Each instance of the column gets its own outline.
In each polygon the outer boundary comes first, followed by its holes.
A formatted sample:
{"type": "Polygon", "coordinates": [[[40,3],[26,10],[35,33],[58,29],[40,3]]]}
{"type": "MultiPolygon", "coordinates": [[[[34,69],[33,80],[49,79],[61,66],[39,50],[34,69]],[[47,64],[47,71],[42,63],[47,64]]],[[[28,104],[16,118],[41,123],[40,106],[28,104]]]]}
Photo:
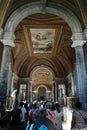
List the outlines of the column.
{"type": "Polygon", "coordinates": [[[83,46],[86,41],[83,40],[82,38],[83,38],[81,34],[79,34],[74,37],[75,38],[73,42],[73,47],[75,47],[76,57],[76,66],[77,78],[78,92],[79,90],[78,94],[79,92],[79,98],[82,104],[83,108],[83,109],[87,111],[87,91],[86,90],[87,86],[87,82],[86,78],[87,80],[86,69],[84,55],[83,46]]]}
{"type": "Polygon", "coordinates": [[[8,83],[9,69],[10,60],[11,52],[11,46],[6,46],[8,45],[4,46],[3,54],[1,68],[1,75],[0,88],[0,98],[3,102],[5,106],[6,104],[7,90],[8,88],[7,89],[8,83]]]}
{"type": "Polygon", "coordinates": [[[55,91],[54,85],[54,81],[52,81],[52,101],[56,100],[54,99],[55,91]]]}
{"type": "Polygon", "coordinates": [[[30,80],[29,92],[29,98],[31,99],[29,99],[32,103],[32,81],[30,80]]]}
{"type": "Polygon", "coordinates": [[[48,100],[48,89],[46,87],[46,100],[48,100]]]}
{"type": "Polygon", "coordinates": [[[59,101],[57,99],[57,81],[55,81],[55,96],[54,94],[55,98],[55,102],[59,101]]]}
{"type": "Polygon", "coordinates": [[[11,62],[9,65],[9,69],[8,82],[7,89],[8,87],[7,92],[7,98],[6,103],[6,107],[8,110],[10,105],[10,101],[11,89],[12,85],[11,87],[12,79],[12,75],[11,62]]]}
{"type": "Polygon", "coordinates": [[[86,109],[87,108],[86,105],[86,96],[87,98],[85,91],[86,86],[87,88],[86,79],[86,72],[84,58],[83,48],[81,47],[77,47],[75,48],[76,54],[76,61],[77,75],[78,86],[79,92],[79,96],[80,100],[83,104],[83,108],[86,109]]]}

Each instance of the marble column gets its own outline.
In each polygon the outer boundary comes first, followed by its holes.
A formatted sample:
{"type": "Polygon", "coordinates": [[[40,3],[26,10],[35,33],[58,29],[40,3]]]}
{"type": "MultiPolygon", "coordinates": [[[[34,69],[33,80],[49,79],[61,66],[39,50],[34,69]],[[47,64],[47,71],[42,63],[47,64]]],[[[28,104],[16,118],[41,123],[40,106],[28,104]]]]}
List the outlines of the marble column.
{"type": "Polygon", "coordinates": [[[6,105],[6,99],[7,95],[8,83],[9,69],[10,60],[11,52],[11,46],[5,45],[4,46],[3,55],[2,59],[1,70],[1,74],[0,87],[0,98],[3,102],[4,105],[6,105]]]}
{"type": "Polygon", "coordinates": [[[85,67],[84,56],[83,49],[80,45],[80,47],[76,47],[75,49],[76,53],[76,60],[77,74],[78,86],[79,92],[79,96],[80,100],[83,104],[83,109],[87,109],[86,98],[87,98],[86,94],[87,95],[85,92],[85,88],[87,87],[86,75],[86,71],[85,67]]]}
{"type": "Polygon", "coordinates": [[[86,78],[87,80],[86,69],[84,56],[83,45],[86,43],[84,42],[86,41],[82,40],[82,36],[81,38],[79,34],[79,37],[76,37],[81,39],[78,40],[77,38],[74,42],[73,40],[73,47],[75,47],[76,57],[76,66],[77,78],[78,92],[79,90],[78,94],[79,92],[79,98],[82,104],[83,108],[83,109],[87,111],[87,91],[86,90],[87,86],[87,82],[86,78]]]}

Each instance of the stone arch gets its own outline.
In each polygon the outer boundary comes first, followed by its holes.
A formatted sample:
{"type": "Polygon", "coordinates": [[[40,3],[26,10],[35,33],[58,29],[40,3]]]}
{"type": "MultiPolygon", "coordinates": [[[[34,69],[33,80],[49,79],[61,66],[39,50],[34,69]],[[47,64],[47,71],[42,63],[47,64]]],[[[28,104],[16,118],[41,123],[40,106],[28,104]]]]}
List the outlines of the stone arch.
{"type": "MultiPolygon", "coordinates": [[[[17,25],[26,17],[30,15],[38,13],[42,13],[41,9],[42,5],[41,7],[41,2],[34,2],[27,4],[19,8],[11,14],[6,23],[4,28],[4,32],[3,39],[7,38],[8,34],[9,31],[9,36],[10,34],[9,38],[12,39],[12,35],[14,35],[14,31],[15,31],[17,25]]],[[[82,29],[81,24],[79,20],[77,18],[72,12],[73,11],[71,11],[65,7],[59,4],[54,4],[56,3],[52,4],[50,1],[46,7],[46,13],[48,13],[56,15],[62,18],[67,22],[70,27],[72,31],[72,33],[78,32],[82,32],[82,29]]]]}
{"type": "Polygon", "coordinates": [[[47,66],[43,65],[39,65],[39,66],[34,67],[30,74],[30,80],[32,77],[33,72],[41,68],[44,68],[51,72],[53,76],[54,79],[55,77],[53,70],[47,66]]]}
{"type": "Polygon", "coordinates": [[[41,85],[39,86],[38,86],[37,90],[38,88],[37,92],[38,90],[38,99],[45,100],[46,98],[46,93],[47,89],[45,85],[41,85]]]}

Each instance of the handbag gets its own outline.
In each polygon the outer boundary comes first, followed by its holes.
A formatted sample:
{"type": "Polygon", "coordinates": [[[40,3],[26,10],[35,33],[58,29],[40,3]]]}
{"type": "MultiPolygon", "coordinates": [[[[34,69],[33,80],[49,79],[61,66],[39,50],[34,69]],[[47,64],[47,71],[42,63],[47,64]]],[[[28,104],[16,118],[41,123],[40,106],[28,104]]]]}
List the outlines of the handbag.
{"type": "Polygon", "coordinates": [[[79,112],[83,119],[84,119],[85,123],[87,123],[87,117],[83,117],[83,115],[79,112]]]}

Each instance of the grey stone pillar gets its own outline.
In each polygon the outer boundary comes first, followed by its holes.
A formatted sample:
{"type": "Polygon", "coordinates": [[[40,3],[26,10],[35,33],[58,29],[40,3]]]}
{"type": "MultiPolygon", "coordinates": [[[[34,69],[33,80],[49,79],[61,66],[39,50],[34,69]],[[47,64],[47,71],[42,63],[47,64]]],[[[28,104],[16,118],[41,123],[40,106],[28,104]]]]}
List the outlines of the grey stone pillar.
{"type": "Polygon", "coordinates": [[[6,46],[8,45],[4,46],[3,54],[1,68],[1,75],[0,88],[0,98],[3,102],[5,106],[6,104],[7,90],[8,88],[7,89],[8,83],[9,69],[10,60],[11,52],[11,46],[6,46]]]}
{"type": "Polygon", "coordinates": [[[75,47],[76,57],[76,66],[77,78],[78,92],[79,90],[78,94],[79,92],[79,98],[82,104],[83,108],[83,109],[87,111],[87,82],[86,78],[87,80],[86,69],[84,55],[83,46],[86,41],[82,39],[84,38],[81,36],[83,35],[79,34],[75,36],[73,42],[73,47],[75,47]]]}
{"type": "Polygon", "coordinates": [[[11,53],[11,48],[15,46],[14,43],[15,35],[14,37],[14,32],[10,31],[12,32],[9,32],[3,31],[3,28],[0,32],[0,39],[4,46],[3,55],[2,56],[1,71],[0,87],[0,98],[3,102],[3,103],[6,107],[6,102],[7,94],[8,84],[9,70],[10,59],[11,53]]]}

